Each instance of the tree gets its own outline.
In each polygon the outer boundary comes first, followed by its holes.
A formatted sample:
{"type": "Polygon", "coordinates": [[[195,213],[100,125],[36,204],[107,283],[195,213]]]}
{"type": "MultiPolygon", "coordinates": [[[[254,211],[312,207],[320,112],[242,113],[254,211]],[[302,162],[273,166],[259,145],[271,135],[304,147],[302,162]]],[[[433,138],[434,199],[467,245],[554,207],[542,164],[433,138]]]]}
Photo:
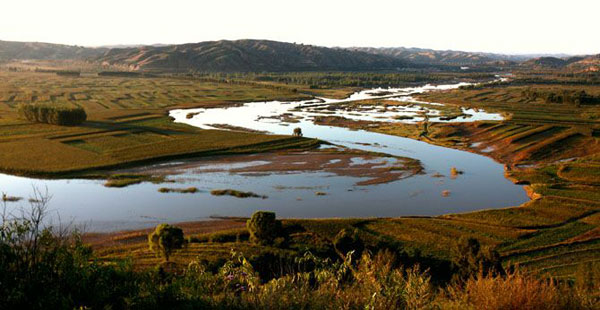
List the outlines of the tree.
{"type": "Polygon", "coordinates": [[[474,238],[461,237],[455,245],[453,256],[453,263],[456,269],[456,273],[455,275],[458,279],[465,280],[471,277],[479,274],[485,276],[489,274],[504,274],[504,270],[501,264],[500,256],[497,251],[487,248],[482,248],[478,240],[474,238]]]}
{"type": "Polygon", "coordinates": [[[281,222],[276,220],[276,216],[274,212],[260,211],[256,211],[252,216],[247,222],[247,228],[250,234],[250,240],[255,243],[262,244],[272,244],[275,239],[278,235],[281,228],[281,222]]]}
{"type": "Polygon", "coordinates": [[[298,127],[294,129],[293,132],[293,136],[295,136],[302,137],[303,135],[302,131],[300,127],[298,127]]]}
{"type": "Polygon", "coordinates": [[[185,244],[185,241],[183,232],[181,228],[173,226],[166,224],[159,224],[155,229],[148,237],[149,246],[152,251],[156,252],[156,254],[161,256],[168,262],[170,257],[172,253],[178,249],[182,249],[185,244]]]}

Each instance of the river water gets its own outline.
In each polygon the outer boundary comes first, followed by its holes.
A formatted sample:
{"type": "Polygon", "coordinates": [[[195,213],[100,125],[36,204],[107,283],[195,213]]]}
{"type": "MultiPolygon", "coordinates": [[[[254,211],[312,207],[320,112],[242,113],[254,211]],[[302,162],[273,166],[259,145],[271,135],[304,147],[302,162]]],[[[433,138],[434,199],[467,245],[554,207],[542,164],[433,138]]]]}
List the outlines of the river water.
{"type": "MultiPolygon", "coordinates": [[[[160,222],[174,222],[200,220],[213,216],[248,216],[257,210],[273,210],[279,217],[296,218],[348,217],[389,217],[411,215],[436,215],[518,205],[528,200],[521,186],[514,185],[503,176],[503,166],[489,158],[468,152],[433,145],[411,139],[363,131],[355,131],[344,128],[316,125],[311,120],[317,116],[341,116],[353,119],[398,122],[414,122],[422,120],[425,112],[431,121],[441,121],[437,116],[440,103],[419,103],[415,105],[385,107],[374,104],[359,111],[328,109],[328,106],[363,99],[384,99],[413,102],[411,95],[425,91],[456,88],[464,83],[450,85],[364,90],[342,100],[321,98],[297,102],[254,102],[227,108],[172,110],[170,114],[176,121],[203,128],[212,128],[211,124],[230,125],[277,134],[291,134],[294,127],[300,127],[305,137],[314,137],[345,147],[419,159],[425,168],[426,173],[390,183],[365,186],[356,186],[360,178],[317,172],[274,173],[263,175],[253,175],[217,171],[218,160],[203,158],[157,164],[143,169],[167,169],[178,172],[168,177],[176,183],[171,185],[144,183],[121,188],[105,188],[102,181],[77,179],[63,180],[44,180],[0,174],[0,191],[10,195],[24,197],[23,201],[8,203],[9,209],[14,210],[26,204],[34,186],[52,193],[51,208],[54,220],[82,225],[89,231],[106,231],[147,227],[160,222]],[[268,195],[268,199],[211,196],[210,190],[228,188],[268,195]],[[164,187],[197,187],[201,191],[195,194],[159,193],[157,188],[164,187]],[[454,179],[449,177],[451,166],[465,172],[454,179]],[[295,123],[282,122],[280,115],[285,114],[293,118],[295,123]],[[317,190],[328,195],[314,195],[317,190]],[[397,116],[410,116],[412,119],[402,119],[397,116]],[[450,195],[443,196],[441,191],[449,191],[450,195]],[[433,177],[440,174],[445,177],[433,177]]],[[[462,109],[464,115],[451,121],[500,120],[503,116],[483,111],[462,109]]],[[[246,165],[261,164],[253,162],[251,155],[246,165]]]]}

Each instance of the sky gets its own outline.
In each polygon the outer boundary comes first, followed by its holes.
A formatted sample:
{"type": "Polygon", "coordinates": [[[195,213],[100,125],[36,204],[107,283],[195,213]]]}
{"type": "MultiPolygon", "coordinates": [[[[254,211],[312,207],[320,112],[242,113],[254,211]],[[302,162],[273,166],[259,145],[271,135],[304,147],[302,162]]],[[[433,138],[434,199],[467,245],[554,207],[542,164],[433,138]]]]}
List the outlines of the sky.
{"type": "Polygon", "coordinates": [[[286,0],[195,0],[1,0],[0,40],[17,41],[32,41],[91,46],[130,44],[175,44],[225,39],[266,39],[326,46],[415,47],[449,50],[458,50],[517,54],[538,53],[600,54],[600,0],[543,1],[533,0],[435,0],[392,1],[384,0],[286,0]]]}

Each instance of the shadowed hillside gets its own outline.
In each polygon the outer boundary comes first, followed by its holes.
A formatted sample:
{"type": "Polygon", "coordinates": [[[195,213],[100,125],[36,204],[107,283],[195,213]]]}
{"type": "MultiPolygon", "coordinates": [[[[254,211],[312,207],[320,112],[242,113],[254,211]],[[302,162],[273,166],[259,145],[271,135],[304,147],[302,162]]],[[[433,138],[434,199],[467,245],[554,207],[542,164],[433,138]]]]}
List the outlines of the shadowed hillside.
{"type": "Polygon", "coordinates": [[[106,51],[106,48],[91,48],[58,44],[34,42],[22,42],[0,41],[0,60],[22,60],[26,59],[49,60],[60,60],[75,59],[80,60],[92,57],[97,57],[106,51]]]}
{"type": "Polygon", "coordinates": [[[202,71],[214,72],[251,71],[292,71],[335,70],[339,71],[370,70],[396,70],[407,66],[406,62],[392,57],[361,52],[299,44],[262,40],[243,40],[231,41],[221,40],[179,45],[161,46],[147,46],[139,48],[112,49],[97,59],[103,63],[129,65],[131,69],[139,70],[202,71]]]}

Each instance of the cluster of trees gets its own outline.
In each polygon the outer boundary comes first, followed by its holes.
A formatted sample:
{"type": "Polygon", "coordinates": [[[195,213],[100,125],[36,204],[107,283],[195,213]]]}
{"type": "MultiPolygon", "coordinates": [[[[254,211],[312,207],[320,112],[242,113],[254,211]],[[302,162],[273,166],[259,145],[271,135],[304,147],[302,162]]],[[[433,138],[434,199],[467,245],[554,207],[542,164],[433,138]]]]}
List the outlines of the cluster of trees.
{"type": "Polygon", "coordinates": [[[142,73],[138,72],[130,71],[103,71],[98,73],[98,76],[115,77],[138,77],[142,76],[142,73]]]}
{"type": "Polygon", "coordinates": [[[547,103],[572,104],[577,105],[596,104],[600,104],[600,96],[594,96],[587,93],[583,90],[577,90],[555,89],[548,90],[542,89],[535,89],[529,88],[522,91],[522,96],[530,100],[543,99],[547,103]]]}
{"type": "Polygon", "coordinates": [[[516,85],[538,84],[555,85],[596,85],[600,84],[600,72],[586,72],[574,73],[572,72],[566,73],[544,72],[529,71],[525,72],[519,72],[509,84],[516,85]]]}
{"type": "MultiPolygon", "coordinates": [[[[195,73],[191,76],[222,82],[242,81],[271,82],[282,84],[307,85],[312,89],[339,87],[397,87],[407,85],[422,83],[442,82],[453,80],[457,77],[457,73],[452,73],[442,72],[438,73],[432,72],[378,73],[364,72],[292,72],[288,73],[195,73]]],[[[459,77],[463,78],[478,79],[489,79],[494,78],[494,74],[482,73],[460,73],[459,77]]]]}
{"type": "Polygon", "coordinates": [[[56,70],[56,75],[63,76],[79,77],[81,74],[81,72],[80,71],[66,70],[58,70],[57,72],[56,70]]]}
{"type": "Polygon", "coordinates": [[[43,123],[66,126],[72,126],[81,124],[87,119],[87,115],[84,109],[80,107],[75,107],[63,105],[37,104],[20,104],[18,107],[18,113],[24,118],[32,122],[43,123]]]}

